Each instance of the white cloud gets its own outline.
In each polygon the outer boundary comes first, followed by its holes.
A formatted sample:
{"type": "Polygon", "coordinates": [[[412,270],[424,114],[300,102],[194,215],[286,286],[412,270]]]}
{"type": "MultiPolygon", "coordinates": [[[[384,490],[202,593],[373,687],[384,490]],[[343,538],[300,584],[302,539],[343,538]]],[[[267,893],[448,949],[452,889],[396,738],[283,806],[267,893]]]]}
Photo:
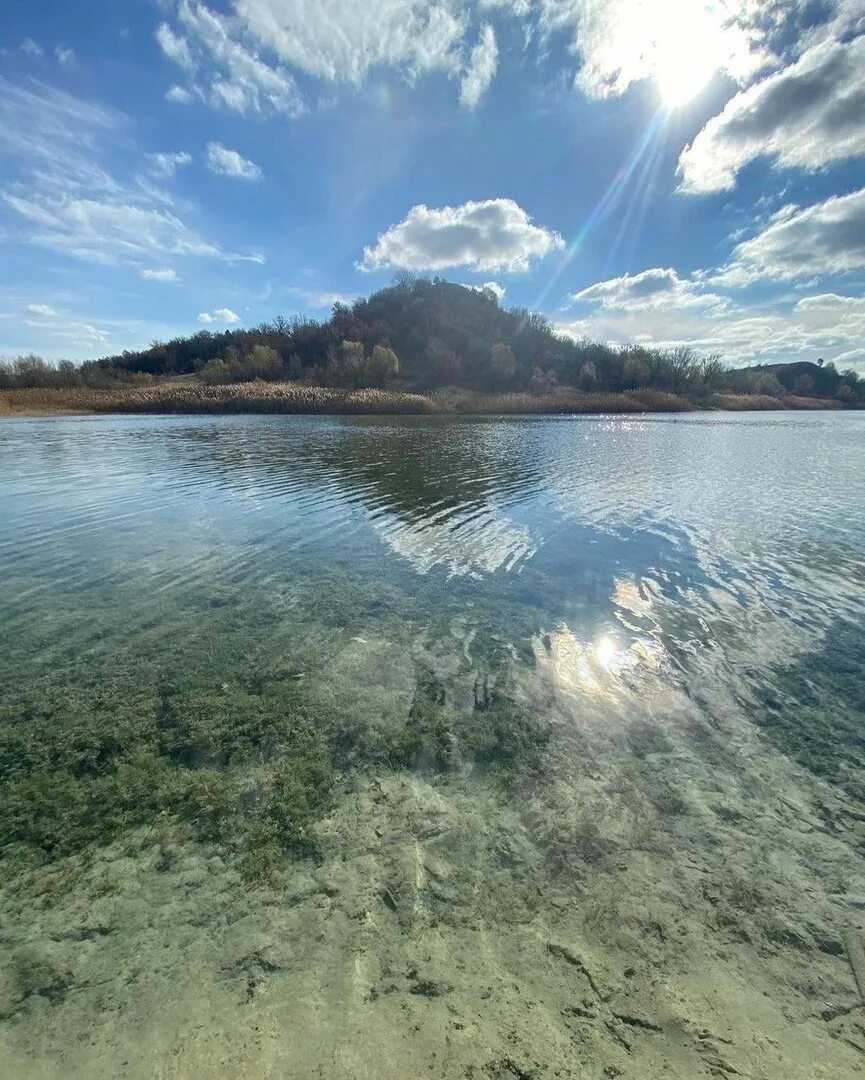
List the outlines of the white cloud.
{"type": "Polygon", "coordinates": [[[176,32],[164,22],[157,31],[157,38],[165,54],[179,65],[194,80],[186,87],[174,86],[165,95],[171,101],[187,104],[196,99],[217,108],[225,108],[240,113],[273,111],[291,116],[299,115],[304,109],[295,80],[284,67],[267,63],[251,48],[237,38],[241,28],[237,19],[220,15],[195,0],[180,0],[176,13],[183,33],[176,32]]]}
{"type": "Polygon", "coordinates": [[[498,51],[494,29],[487,23],[482,29],[479,41],[472,51],[467,69],[460,86],[460,102],[468,108],[474,108],[485,94],[492,82],[497,69],[498,59],[498,51]]]}
{"type": "Polygon", "coordinates": [[[151,171],[158,177],[166,178],[174,175],[177,169],[189,165],[193,160],[191,155],[185,151],[165,152],[152,153],[148,155],[151,171]]]}
{"type": "Polygon", "coordinates": [[[180,280],[175,269],[171,268],[144,268],[140,271],[140,275],[144,280],[160,282],[176,282],[180,280]]]}
{"type": "Polygon", "coordinates": [[[441,270],[462,265],[476,271],[527,271],[533,262],[564,246],[564,242],[558,234],[534,224],[525,211],[513,200],[499,198],[476,202],[470,201],[459,206],[431,209],[424,205],[413,206],[404,220],[392,226],[377,238],[375,245],[365,248],[361,268],[367,270],[394,268],[413,270],[441,270]]]}
{"type": "Polygon", "coordinates": [[[476,291],[487,291],[492,293],[500,304],[506,294],[505,287],[494,281],[489,281],[479,285],[467,285],[467,287],[476,291]]]}
{"type": "Polygon", "coordinates": [[[59,45],[55,49],[55,55],[61,66],[68,67],[74,67],[77,63],[78,58],[74,50],[70,47],[59,45]]]}
{"type": "Polygon", "coordinates": [[[632,84],[651,77],[660,85],[663,95],[669,99],[681,92],[699,90],[715,71],[722,70],[736,79],[746,80],[771,59],[762,46],[756,16],[767,17],[749,0],[718,0],[710,5],[692,0],[539,0],[542,26],[548,31],[565,30],[571,34],[571,49],[581,60],[576,83],[591,98],[623,94],[632,84]]]}
{"type": "Polygon", "coordinates": [[[27,55],[34,57],[42,57],[44,54],[44,50],[32,39],[28,37],[23,40],[19,47],[20,51],[27,55]]]}
{"type": "Polygon", "coordinates": [[[692,193],[733,190],[738,172],[756,157],[770,157],[779,167],[814,169],[836,161],[865,156],[865,36],[846,43],[824,42],[808,50],[797,62],[736,95],[717,116],[710,120],[680,157],[681,190],[692,193]]]}
{"type": "Polygon", "coordinates": [[[360,84],[372,68],[383,66],[395,68],[413,77],[437,70],[455,73],[459,67],[459,50],[468,22],[465,12],[450,0],[315,0],[238,0],[236,12],[244,25],[260,44],[274,50],[285,62],[309,75],[328,80],[360,84]]]}
{"type": "Polygon", "coordinates": [[[109,333],[93,324],[80,322],[69,322],[52,331],[52,335],[62,340],[69,345],[85,349],[95,349],[107,345],[111,339],[109,333]]]}
{"type": "Polygon", "coordinates": [[[199,313],[197,317],[199,322],[206,324],[222,323],[225,324],[236,324],[241,322],[241,318],[232,309],[225,307],[215,309],[212,313],[206,312],[199,313]]]}
{"type": "Polygon", "coordinates": [[[700,284],[680,277],[674,268],[653,268],[634,275],[627,275],[596,283],[570,296],[569,301],[578,304],[597,304],[607,310],[625,310],[636,311],[672,307],[714,307],[725,304],[724,298],[716,294],[704,291],[700,284]]]}
{"type": "Polygon", "coordinates": [[[207,167],[214,173],[244,180],[255,181],[262,179],[262,171],[255,163],[243,157],[237,152],[217,142],[212,142],[207,144],[207,167]]]}
{"type": "MultiPolygon", "coordinates": [[[[435,71],[460,82],[461,99],[470,108],[479,102],[495,74],[498,52],[492,26],[474,26],[472,4],[464,0],[249,0],[236,0],[232,14],[223,14],[196,0],[176,0],[175,26],[163,23],[157,34],[164,52],[185,70],[190,80],[181,99],[173,87],[171,100],[198,100],[242,113],[272,110],[295,116],[305,109],[295,78],[295,72],[323,81],[359,86],[374,70],[389,68],[411,81],[435,71]],[[479,32],[473,47],[470,38],[479,32]]],[[[528,6],[521,2],[513,14],[528,15],[528,6]]]]}
{"type": "Polygon", "coordinates": [[[752,238],[741,243],[735,248],[732,261],[711,279],[716,283],[731,286],[741,286],[763,278],[789,280],[841,274],[865,268],[865,187],[848,195],[836,196],[806,208],[786,207],[774,215],[767,227],[752,238]]]}
{"type": "Polygon", "coordinates": [[[173,85],[165,92],[165,100],[179,104],[191,104],[195,99],[193,93],[187,89],[178,85],[173,85]]]}
{"type": "Polygon", "coordinates": [[[134,173],[131,179],[106,171],[99,161],[131,152],[127,118],[116,110],[92,104],[33,80],[19,86],[0,76],[0,150],[5,156],[4,183],[0,190],[0,228],[8,224],[9,238],[47,248],[63,255],[108,265],[163,266],[177,256],[199,256],[231,262],[247,259],[260,262],[261,256],[228,254],[164,207],[165,200],[134,173]]]}
{"type": "Polygon", "coordinates": [[[163,22],[158,27],[156,33],[157,41],[165,56],[189,72],[194,71],[195,66],[189,46],[185,38],[175,33],[167,23],[163,22]]]}
{"type": "Polygon", "coordinates": [[[329,309],[335,304],[349,305],[356,299],[355,295],[333,291],[312,289],[301,287],[290,287],[285,291],[290,295],[296,297],[311,309],[329,309]]]}
{"type": "Polygon", "coordinates": [[[169,254],[218,257],[222,255],[218,247],[203,240],[190,230],[176,217],[162,210],[121,201],[39,195],[23,196],[6,192],[1,197],[31,228],[26,234],[27,242],[87,261],[109,265],[169,254]]]}
{"type": "Polygon", "coordinates": [[[59,314],[55,309],[48,305],[44,304],[28,304],[26,307],[26,311],[33,315],[48,317],[55,317],[59,314]]]}
{"type": "Polygon", "coordinates": [[[828,303],[809,304],[801,301],[797,304],[780,302],[748,307],[731,303],[721,308],[680,307],[613,309],[600,306],[583,318],[558,320],[556,326],[559,331],[575,338],[588,338],[621,345],[636,343],[649,347],[669,347],[687,345],[705,352],[720,352],[726,362],[739,366],[762,362],[827,359],[843,365],[856,364],[865,331],[865,314],[860,307],[828,303]]]}

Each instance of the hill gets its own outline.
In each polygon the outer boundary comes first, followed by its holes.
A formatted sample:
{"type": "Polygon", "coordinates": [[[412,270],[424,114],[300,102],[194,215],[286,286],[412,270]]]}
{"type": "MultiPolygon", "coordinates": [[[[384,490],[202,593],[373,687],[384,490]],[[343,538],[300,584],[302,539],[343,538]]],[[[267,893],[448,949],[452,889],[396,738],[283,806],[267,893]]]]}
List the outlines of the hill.
{"type": "Polygon", "coordinates": [[[436,278],[402,274],[391,285],[349,305],[335,304],[327,321],[280,317],[254,327],[215,332],[207,330],[81,364],[63,363],[55,369],[37,357],[26,357],[0,368],[0,388],[140,385],[167,378],[188,377],[209,385],[289,380],[315,386],[351,389],[366,387],[421,392],[446,387],[485,393],[526,392],[549,395],[562,386],[590,393],[654,390],[683,396],[698,404],[710,404],[718,394],[730,393],[780,397],[783,393],[829,397],[852,403],[865,401],[865,383],[852,372],[840,374],[829,365],[771,365],[744,370],[725,367],[717,355],[702,356],[686,346],[663,350],[634,345],[622,347],[562,336],[543,315],[519,308],[503,309],[493,291],[467,287],[436,278]]]}
{"type": "Polygon", "coordinates": [[[767,377],[776,379],[787,393],[821,398],[836,397],[842,400],[854,400],[861,380],[856,379],[854,372],[839,373],[833,364],[816,363],[805,361],[760,365],[741,370],[755,373],[756,377],[767,377]]]}

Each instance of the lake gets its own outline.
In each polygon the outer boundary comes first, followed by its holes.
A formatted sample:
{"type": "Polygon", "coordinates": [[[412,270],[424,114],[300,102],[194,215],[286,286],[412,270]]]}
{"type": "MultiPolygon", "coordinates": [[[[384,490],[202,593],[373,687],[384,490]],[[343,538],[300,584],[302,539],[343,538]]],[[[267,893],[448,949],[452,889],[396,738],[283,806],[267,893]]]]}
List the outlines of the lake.
{"type": "Polygon", "coordinates": [[[861,412],[545,418],[89,417],[0,421],[0,970],[0,1072],[4,1077],[591,1078],[709,1077],[850,1078],[865,1065],[865,417],[861,412]]]}

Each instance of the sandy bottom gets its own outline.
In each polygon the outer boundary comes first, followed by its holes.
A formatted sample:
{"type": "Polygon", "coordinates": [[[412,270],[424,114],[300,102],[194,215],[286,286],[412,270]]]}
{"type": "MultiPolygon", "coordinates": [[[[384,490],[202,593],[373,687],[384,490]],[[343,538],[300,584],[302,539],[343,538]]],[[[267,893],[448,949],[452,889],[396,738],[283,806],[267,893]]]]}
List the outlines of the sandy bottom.
{"type": "Polygon", "coordinates": [[[3,1077],[322,1078],[329,1080],[404,1078],[746,1078],[846,1080],[865,1073],[865,1010],[855,976],[865,920],[865,861],[861,855],[862,815],[838,793],[770,749],[747,725],[732,719],[710,728],[686,700],[644,700],[644,716],[665,718],[635,725],[605,700],[594,716],[582,701],[578,720],[567,695],[556,690],[547,704],[555,726],[542,781],[515,791],[468,767],[448,774],[376,771],[345,780],[334,812],[318,826],[319,856],[290,863],[285,888],[250,889],[220,856],[173,825],[156,823],[87,859],[71,858],[2,891],[0,913],[5,961],[0,992],[0,1072],[3,1077]]]}

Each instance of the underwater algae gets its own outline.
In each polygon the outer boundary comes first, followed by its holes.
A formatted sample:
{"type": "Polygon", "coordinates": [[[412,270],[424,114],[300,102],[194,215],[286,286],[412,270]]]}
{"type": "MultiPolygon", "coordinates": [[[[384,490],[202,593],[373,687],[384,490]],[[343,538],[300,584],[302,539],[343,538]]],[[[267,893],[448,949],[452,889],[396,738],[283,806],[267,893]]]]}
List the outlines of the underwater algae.
{"type": "MultiPolygon", "coordinates": [[[[652,485],[646,458],[655,452],[681,485],[688,478],[673,449],[704,446],[703,470],[730,438],[792,439],[797,427],[712,428],[507,423],[115,420],[50,428],[15,453],[2,482],[19,519],[1,519],[0,719],[0,1073],[16,1077],[436,1077],[693,1078],[727,1076],[844,1080],[862,1070],[865,1036],[851,951],[865,920],[861,819],[859,553],[854,507],[835,517],[822,490],[795,499],[810,512],[779,542],[726,490],[717,515],[702,483],[678,504],[652,485]],[[10,482],[31,454],[35,497],[10,482]],[[550,467],[578,445],[590,456],[550,467]]],[[[788,458],[737,452],[747,468],[788,458]]],[[[786,522],[788,496],[777,482],[773,512],[786,522]]]]}

